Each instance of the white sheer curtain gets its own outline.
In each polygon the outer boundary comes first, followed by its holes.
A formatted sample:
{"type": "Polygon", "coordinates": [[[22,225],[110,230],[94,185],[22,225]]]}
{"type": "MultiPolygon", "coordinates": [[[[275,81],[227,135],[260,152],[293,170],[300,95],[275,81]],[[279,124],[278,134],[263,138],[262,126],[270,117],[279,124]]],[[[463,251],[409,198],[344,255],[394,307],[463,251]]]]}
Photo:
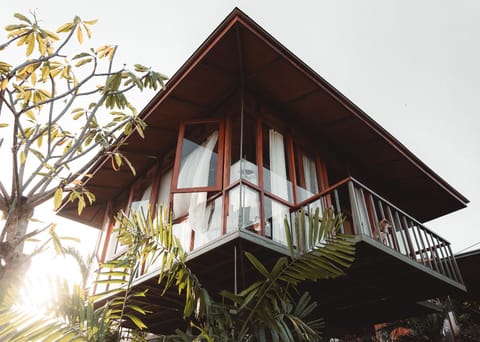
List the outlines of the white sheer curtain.
{"type": "MultiPolygon", "coordinates": [[[[203,187],[208,185],[209,169],[210,163],[213,156],[213,151],[218,139],[218,131],[214,131],[206,140],[202,145],[198,145],[187,157],[180,170],[178,180],[178,187],[203,187]]],[[[185,194],[177,194],[174,199],[174,213],[176,217],[182,216],[188,213],[188,225],[194,230],[201,232],[205,232],[209,229],[207,222],[209,215],[206,211],[207,192],[194,192],[185,194]]]]}
{"type": "MultiPolygon", "coordinates": [[[[302,159],[303,169],[305,180],[305,191],[300,190],[299,192],[300,200],[305,200],[318,193],[319,191],[316,166],[315,161],[311,158],[305,155],[302,155],[302,159]]],[[[321,217],[324,208],[321,199],[315,201],[308,204],[308,211],[312,212],[319,208],[321,217]]]]}
{"type": "Polygon", "coordinates": [[[312,195],[318,193],[319,189],[318,184],[315,161],[303,154],[302,158],[303,168],[305,179],[306,190],[312,195]]]}
{"type": "MultiPolygon", "coordinates": [[[[269,133],[269,143],[270,165],[270,180],[272,193],[282,198],[288,199],[288,185],[286,163],[285,155],[284,138],[282,134],[270,128],[269,133]]],[[[286,240],[285,230],[283,226],[283,215],[285,215],[283,208],[272,201],[272,218],[277,218],[273,220],[273,238],[281,242],[285,242],[286,240]]]]}
{"type": "Polygon", "coordinates": [[[355,197],[357,206],[358,222],[359,223],[361,232],[366,235],[371,236],[370,224],[369,223],[368,214],[365,199],[363,195],[363,194],[359,188],[355,188],[355,197]]]}
{"type": "Polygon", "coordinates": [[[163,208],[168,207],[169,203],[169,195],[171,186],[171,182],[173,171],[174,170],[170,169],[161,176],[157,200],[157,207],[162,206],[163,208]]]}

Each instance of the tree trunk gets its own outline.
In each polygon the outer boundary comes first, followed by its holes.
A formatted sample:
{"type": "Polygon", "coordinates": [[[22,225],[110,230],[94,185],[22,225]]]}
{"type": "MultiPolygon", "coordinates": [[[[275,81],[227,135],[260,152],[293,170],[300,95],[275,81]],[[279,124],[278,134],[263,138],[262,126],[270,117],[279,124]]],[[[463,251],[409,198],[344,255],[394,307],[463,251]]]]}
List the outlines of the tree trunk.
{"type": "Polygon", "coordinates": [[[3,228],[0,243],[0,284],[6,280],[11,281],[23,274],[22,270],[25,270],[28,265],[29,257],[23,253],[25,238],[29,221],[33,215],[34,209],[29,206],[26,198],[22,198],[12,201],[6,214],[6,222],[3,228]]]}

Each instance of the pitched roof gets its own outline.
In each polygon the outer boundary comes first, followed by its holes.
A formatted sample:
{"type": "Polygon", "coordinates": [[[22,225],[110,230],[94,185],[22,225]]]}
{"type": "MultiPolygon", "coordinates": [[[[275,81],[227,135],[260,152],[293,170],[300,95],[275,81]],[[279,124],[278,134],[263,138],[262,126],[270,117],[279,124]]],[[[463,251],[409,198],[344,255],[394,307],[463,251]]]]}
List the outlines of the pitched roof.
{"type": "MultiPolygon", "coordinates": [[[[395,138],[353,103],[240,10],[236,7],[175,74],[168,82],[165,89],[159,92],[140,113],[148,125],[144,140],[135,135],[123,138],[128,143],[121,148],[135,166],[140,175],[157,163],[157,158],[168,152],[176,143],[179,121],[204,117],[243,83],[248,90],[267,99],[306,130],[311,131],[331,150],[341,154],[366,175],[366,179],[401,208],[421,221],[426,221],[465,207],[468,200],[427,166],[395,138]]],[[[86,209],[81,217],[77,216],[74,206],[70,204],[64,205],[60,215],[97,227],[101,225],[107,201],[116,196],[133,182],[134,178],[127,169],[116,173],[105,159],[100,159],[92,169],[94,177],[86,181],[88,188],[96,194],[97,200],[94,206],[86,209]]]]}

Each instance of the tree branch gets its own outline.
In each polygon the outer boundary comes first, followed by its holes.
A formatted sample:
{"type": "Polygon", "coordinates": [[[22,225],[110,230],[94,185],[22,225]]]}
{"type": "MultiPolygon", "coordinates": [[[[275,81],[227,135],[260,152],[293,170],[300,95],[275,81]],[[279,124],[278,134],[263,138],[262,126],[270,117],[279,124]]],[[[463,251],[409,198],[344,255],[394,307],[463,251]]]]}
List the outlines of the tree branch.
{"type": "Polygon", "coordinates": [[[0,50],[2,50],[9,46],[12,43],[26,35],[30,34],[32,30],[30,30],[20,35],[14,37],[8,41],[0,45],[0,50]]]}
{"type": "MultiPolygon", "coordinates": [[[[54,123],[52,122],[54,106],[54,102],[50,102],[49,114],[48,123],[47,127],[49,127],[48,132],[47,153],[50,154],[51,152],[52,132],[52,127],[54,123]]],[[[56,91],[55,82],[55,81],[51,74],[49,74],[49,78],[51,83],[51,93],[53,97],[56,91]]]]}
{"type": "Polygon", "coordinates": [[[39,229],[37,229],[31,232],[24,235],[17,240],[16,240],[15,244],[12,245],[13,248],[15,248],[26,241],[26,240],[43,232],[50,228],[52,225],[53,224],[49,224],[43,228],[39,229]]]}
{"type": "Polygon", "coordinates": [[[0,210],[5,211],[8,207],[9,195],[2,181],[0,179],[0,191],[1,195],[0,200],[0,210]]]}

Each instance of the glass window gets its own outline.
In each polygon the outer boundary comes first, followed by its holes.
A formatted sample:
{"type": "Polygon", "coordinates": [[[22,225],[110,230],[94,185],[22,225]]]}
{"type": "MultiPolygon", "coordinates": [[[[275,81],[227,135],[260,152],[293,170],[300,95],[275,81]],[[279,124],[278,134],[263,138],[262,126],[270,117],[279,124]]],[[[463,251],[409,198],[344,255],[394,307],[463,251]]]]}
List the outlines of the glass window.
{"type": "Polygon", "coordinates": [[[211,123],[198,123],[185,125],[182,138],[180,156],[177,156],[177,163],[179,162],[178,170],[177,189],[194,188],[201,188],[216,187],[220,186],[220,173],[218,172],[220,168],[218,155],[219,143],[219,123],[211,123]]]}
{"type": "Polygon", "coordinates": [[[292,202],[292,186],[288,172],[286,151],[287,151],[286,139],[282,134],[268,127],[264,127],[262,135],[263,149],[263,164],[264,186],[265,190],[285,200],[292,202]]]}
{"type": "Polygon", "coordinates": [[[229,207],[227,221],[227,232],[243,228],[254,232],[259,233],[261,228],[260,225],[259,196],[258,192],[244,185],[245,186],[239,186],[229,191],[229,207]]]}
{"type": "Polygon", "coordinates": [[[160,181],[157,199],[157,205],[158,209],[161,205],[163,208],[168,207],[169,203],[169,196],[171,184],[172,174],[173,173],[171,169],[164,173],[160,176],[160,181]]]}
{"type": "Polygon", "coordinates": [[[179,240],[182,246],[185,251],[190,251],[190,247],[191,237],[192,232],[188,225],[186,220],[183,221],[175,224],[174,224],[172,228],[173,233],[179,240]]]}
{"type": "Polygon", "coordinates": [[[209,202],[206,208],[202,227],[199,229],[195,229],[194,238],[194,248],[197,248],[220,236],[222,232],[222,212],[223,214],[222,205],[222,196],[216,199],[209,202]]]}
{"type": "Polygon", "coordinates": [[[240,136],[242,129],[240,125],[240,117],[236,116],[232,121],[232,134],[231,157],[230,184],[241,178],[250,182],[253,184],[258,185],[258,168],[256,160],[256,149],[257,143],[255,120],[249,116],[245,117],[243,128],[243,140],[240,136]]]}
{"type": "Polygon", "coordinates": [[[173,207],[174,219],[178,219],[183,217],[187,217],[182,223],[182,229],[186,229],[190,232],[195,231],[195,248],[207,242],[212,239],[221,235],[222,219],[222,199],[221,197],[211,201],[207,201],[208,192],[194,192],[192,193],[182,193],[174,194],[173,203],[173,207]]]}
{"type": "Polygon", "coordinates": [[[137,192],[133,198],[129,209],[129,216],[130,216],[135,212],[136,215],[143,215],[145,218],[148,213],[148,212],[152,190],[152,185],[149,185],[145,190],[141,192],[137,192]]]}
{"type": "Polygon", "coordinates": [[[285,245],[287,244],[285,226],[284,222],[285,218],[289,216],[290,211],[289,207],[282,204],[266,196],[264,198],[265,220],[265,236],[270,238],[285,245]]]}
{"type": "Polygon", "coordinates": [[[319,186],[318,182],[317,169],[315,159],[308,155],[297,149],[296,167],[297,185],[297,191],[298,201],[303,201],[311,197],[319,192],[319,186]]]}

